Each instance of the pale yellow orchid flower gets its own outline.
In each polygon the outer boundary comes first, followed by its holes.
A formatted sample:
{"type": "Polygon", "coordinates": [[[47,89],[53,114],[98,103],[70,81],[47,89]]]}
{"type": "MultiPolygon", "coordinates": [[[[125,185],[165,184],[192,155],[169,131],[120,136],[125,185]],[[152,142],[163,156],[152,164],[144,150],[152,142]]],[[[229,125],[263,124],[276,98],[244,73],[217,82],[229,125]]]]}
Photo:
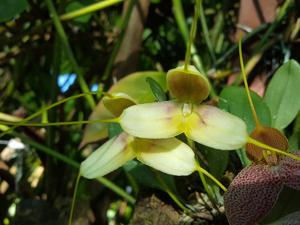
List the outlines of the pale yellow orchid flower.
{"type": "Polygon", "coordinates": [[[94,152],[85,160],[81,163],[80,172],[81,176],[91,179],[106,175],[122,166],[127,162],[135,158],[147,165],[158,170],[171,175],[182,176],[188,175],[196,170],[196,163],[194,153],[189,146],[175,138],[161,139],[160,140],[135,138],[123,132],[122,133],[108,141],[94,152]]]}
{"type": "Polygon", "coordinates": [[[246,144],[248,135],[244,121],[237,117],[216,107],[203,104],[199,104],[208,96],[209,90],[207,80],[193,66],[189,66],[187,71],[183,66],[169,71],[167,75],[167,79],[170,92],[173,96],[177,97],[177,100],[163,102],[140,104],[129,107],[124,110],[119,119],[119,123],[124,131],[136,137],[144,138],[159,139],[170,138],[183,133],[189,138],[204,145],[218,149],[225,150],[231,150],[240,148],[246,144]],[[186,89],[192,82],[191,88],[187,90],[185,94],[181,94],[185,91],[180,89],[180,83],[182,83],[182,87],[186,89]]]}

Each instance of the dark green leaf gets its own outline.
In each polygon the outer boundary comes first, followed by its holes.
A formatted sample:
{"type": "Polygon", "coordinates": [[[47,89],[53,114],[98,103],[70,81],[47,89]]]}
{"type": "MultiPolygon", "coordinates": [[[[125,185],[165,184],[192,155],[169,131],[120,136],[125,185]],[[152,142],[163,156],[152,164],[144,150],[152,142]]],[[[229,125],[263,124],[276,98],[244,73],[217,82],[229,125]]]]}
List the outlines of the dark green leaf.
{"type": "Polygon", "coordinates": [[[122,131],[123,133],[123,131],[121,127],[118,123],[112,123],[108,125],[108,128],[109,138],[111,138],[117,135],[119,135],[122,131]]]}
{"type": "Polygon", "coordinates": [[[271,111],[272,117],[272,126],[279,129],[283,129],[289,125],[293,120],[296,116],[300,109],[299,86],[300,88],[300,65],[294,60],[290,60],[281,66],[275,73],[266,91],[265,97],[265,101],[268,105],[271,111]]]}
{"type": "Polygon", "coordinates": [[[166,101],[167,99],[165,93],[163,89],[159,84],[159,83],[155,81],[155,80],[150,77],[147,77],[146,80],[149,84],[153,94],[157,100],[158,101],[166,101]]]}
{"type": "MultiPolygon", "coordinates": [[[[248,132],[251,133],[255,127],[255,122],[253,118],[251,110],[246,93],[245,89],[241,87],[235,87],[227,87],[223,89],[220,95],[219,107],[241,118],[246,123],[248,132]]],[[[255,93],[251,91],[251,96],[258,116],[261,123],[266,126],[271,126],[271,116],[270,111],[267,105],[260,96],[255,93]]]]}
{"type": "MultiPolygon", "coordinates": [[[[71,3],[67,5],[66,10],[67,13],[78,10],[87,6],[90,4],[95,3],[92,1],[84,1],[82,2],[78,1],[74,1],[76,2],[71,2],[71,3]]],[[[81,16],[77,17],[72,20],[78,23],[87,23],[90,19],[92,15],[93,14],[89,13],[88,14],[81,16]]]]}
{"type": "Polygon", "coordinates": [[[12,19],[25,10],[28,6],[27,0],[1,0],[0,7],[0,22],[3,22],[8,21],[12,19]]]}

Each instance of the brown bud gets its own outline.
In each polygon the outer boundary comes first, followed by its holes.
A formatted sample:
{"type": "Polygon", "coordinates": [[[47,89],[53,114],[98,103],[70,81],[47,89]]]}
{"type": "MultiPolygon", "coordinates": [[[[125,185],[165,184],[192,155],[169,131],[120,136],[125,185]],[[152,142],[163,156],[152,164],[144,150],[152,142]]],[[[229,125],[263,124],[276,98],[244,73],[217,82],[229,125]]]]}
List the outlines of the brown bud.
{"type": "Polygon", "coordinates": [[[106,109],[107,109],[114,115],[118,117],[119,116],[122,114],[123,110],[130,106],[135,105],[136,103],[131,97],[126,94],[122,93],[118,93],[114,94],[111,94],[107,96],[103,97],[103,103],[106,109]]]}
{"type": "MultiPolygon", "coordinates": [[[[256,140],[275,148],[286,151],[288,148],[288,142],[286,137],[278,130],[274,128],[258,126],[255,129],[251,134],[250,137],[256,140]]],[[[271,164],[276,164],[278,163],[278,159],[276,155],[272,153],[268,155],[268,151],[266,151],[262,148],[252,144],[248,143],[246,146],[246,149],[247,155],[252,161],[256,162],[264,160],[268,163],[271,164]]]]}
{"type": "Polygon", "coordinates": [[[206,99],[209,95],[210,89],[209,83],[206,77],[199,72],[194,66],[189,65],[185,71],[184,66],[178,67],[174,69],[169,70],[167,74],[167,83],[171,96],[182,102],[199,103],[206,99]]]}

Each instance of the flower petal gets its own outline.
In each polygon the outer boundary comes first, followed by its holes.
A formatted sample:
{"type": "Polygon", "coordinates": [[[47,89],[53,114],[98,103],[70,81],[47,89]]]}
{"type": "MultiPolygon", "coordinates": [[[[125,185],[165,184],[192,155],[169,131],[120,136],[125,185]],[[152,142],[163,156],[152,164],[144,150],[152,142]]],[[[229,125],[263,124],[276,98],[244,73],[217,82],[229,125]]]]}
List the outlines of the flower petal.
{"type": "Polygon", "coordinates": [[[234,179],[224,196],[224,202],[227,219],[231,225],[253,225],[260,221],[272,208],[277,200],[283,185],[283,177],[278,172],[276,167],[270,167],[267,165],[260,164],[258,165],[252,165],[242,170],[234,179]]]}
{"type": "Polygon", "coordinates": [[[194,108],[193,113],[186,119],[185,130],[186,135],[191,138],[191,139],[204,145],[218,149],[226,150],[230,150],[239,148],[246,144],[248,136],[245,123],[239,118],[229,113],[219,109],[217,107],[205,105],[201,105],[194,108]]]}
{"type": "Polygon", "coordinates": [[[170,101],[167,102],[151,103],[135,105],[125,109],[120,117],[120,124],[124,131],[134,136],[142,138],[166,138],[173,137],[181,133],[181,125],[182,119],[181,108],[181,104],[170,101]]]}
{"type": "Polygon", "coordinates": [[[191,174],[196,168],[194,153],[190,147],[184,143],[175,138],[163,139],[140,139],[136,138],[135,141],[135,148],[137,151],[137,159],[143,163],[147,165],[170,175],[183,176],[191,174]]]}
{"type": "Polygon", "coordinates": [[[135,153],[132,148],[131,145],[134,138],[124,132],[119,135],[111,139],[105,143],[94,152],[85,160],[81,164],[80,168],[80,172],[83,177],[91,179],[103,176],[115,170],[125,164],[126,162],[135,158],[135,153]]]}

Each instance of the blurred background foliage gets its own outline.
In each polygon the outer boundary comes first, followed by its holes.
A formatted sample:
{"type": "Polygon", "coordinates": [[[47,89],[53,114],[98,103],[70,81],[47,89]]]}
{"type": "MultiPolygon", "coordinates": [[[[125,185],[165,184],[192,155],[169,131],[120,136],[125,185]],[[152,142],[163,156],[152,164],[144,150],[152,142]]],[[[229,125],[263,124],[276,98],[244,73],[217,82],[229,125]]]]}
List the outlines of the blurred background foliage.
{"type": "MultiPolygon", "coordinates": [[[[187,0],[107,0],[103,1],[89,0],[0,0],[0,119],[15,122],[34,113],[44,107],[64,98],[89,91],[107,90],[118,80],[135,71],[166,71],[183,62],[195,3],[187,0]]],[[[192,52],[192,62],[199,70],[210,78],[213,88],[210,102],[245,119],[250,128],[253,123],[245,94],[238,86],[242,85],[238,57],[237,40],[242,34],[246,71],[252,88],[258,95],[252,94],[263,124],[271,124],[270,110],[262,100],[269,81],[279,66],[291,59],[300,60],[299,50],[300,8],[299,1],[260,0],[210,1],[202,0],[198,29],[192,52]],[[237,104],[230,108],[227,101],[237,104]]],[[[22,127],[15,130],[12,134],[1,137],[0,178],[0,224],[66,224],[78,165],[93,149],[100,145],[102,141],[79,147],[83,137],[84,125],[74,125],[43,128],[22,127]]],[[[220,190],[208,181],[209,187],[214,195],[213,199],[208,197],[196,173],[188,177],[170,177],[133,161],[98,182],[81,179],[74,224],[129,224],[150,224],[154,218],[161,217],[156,224],[227,224],[220,190]],[[190,213],[183,215],[178,205],[174,203],[174,195],[190,209],[190,213]],[[149,223],[143,222],[145,212],[150,212],[149,223]],[[137,203],[133,204],[136,197],[137,203]]],[[[222,152],[198,145],[199,157],[205,167],[226,185],[249,161],[243,151],[222,152]]],[[[88,119],[100,97],[96,95],[73,100],[43,113],[35,122],[60,121],[78,121],[88,119]]],[[[300,125],[299,107],[285,125],[285,133],[290,139],[291,150],[299,149],[300,125]]],[[[110,126],[109,133],[112,137],[119,132],[119,128],[110,126]]],[[[292,196],[288,190],[283,201],[292,196]]],[[[292,193],[293,198],[298,198],[299,193],[292,193]]],[[[0,123],[1,131],[7,128],[0,123]]]]}

